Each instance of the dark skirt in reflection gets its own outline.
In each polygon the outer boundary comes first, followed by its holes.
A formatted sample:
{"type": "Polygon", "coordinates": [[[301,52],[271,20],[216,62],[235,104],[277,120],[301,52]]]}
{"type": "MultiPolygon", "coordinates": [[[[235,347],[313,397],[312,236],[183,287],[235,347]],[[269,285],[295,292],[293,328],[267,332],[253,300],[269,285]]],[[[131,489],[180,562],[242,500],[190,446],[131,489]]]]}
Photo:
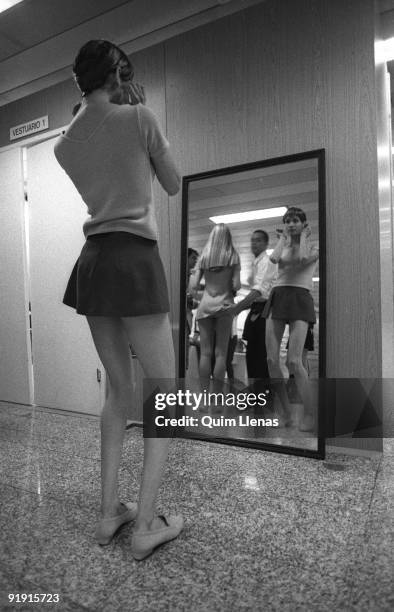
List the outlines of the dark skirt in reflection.
{"type": "Polygon", "coordinates": [[[304,288],[291,286],[279,286],[273,288],[263,311],[263,317],[268,318],[271,312],[272,318],[286,321],[288,323],[291,321],[302,320],[311,323],[316,323],[316,318],[313,299],[310,291],[304,288]]]}

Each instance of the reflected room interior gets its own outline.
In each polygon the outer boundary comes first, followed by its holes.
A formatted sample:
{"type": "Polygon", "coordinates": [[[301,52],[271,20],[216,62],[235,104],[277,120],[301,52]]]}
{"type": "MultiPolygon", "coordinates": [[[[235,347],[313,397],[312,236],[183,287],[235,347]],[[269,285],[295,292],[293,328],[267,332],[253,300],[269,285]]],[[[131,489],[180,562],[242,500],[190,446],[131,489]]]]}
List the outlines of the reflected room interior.
{"type": "MultiPolygon", "coordinates": [[[[283,164],[275,160],[273,165],[263,161],[260,167],[255,164],[212,173],[205,176],[187,177],[184,192],[184,213],[188,216],[183,225],[187,232],[187,245],[184,255],[183,274],[186,268],[187,301],[185,310],[184,360],[179,372],[184,372],[186,388],[197,388],[199,379],[200,337],[196,313],[204,286],[204,276],[199,291],[193,291],[190,286],[190,275],[215,223],[224,223],[230,230],[234,247],[240,256],[240,269],[241,287],[234,297],[235,303],[239,303],[251,290],[248,280],[254,258],[251,248],[251,236],[255,230],[263,230],[270,236],[266,253],[271,254],[278,240],[277,230],[284,227],[282,219],[288,208],[294,206],[304,210],[311,233],[308,241],[318,247],[324,228],[320,226],[322,219],[323,197],[322,184],[319,190],[319,157],[321,163],[324,153],[319,151],[306,158],[296,159],[308,155],[287,157],[283,164]]],[[[289,374],[287,362],[289,329],[287,324],[280,347],[280,366],[290,404],[291,416],[291,425],[284,427],[238,426],[241,411],[235,406],[226,406],[221,414],[227,418],[236,417],[236,424],[233,428],[230,421],[214,421],[215,427],[188,428],[189,432],[195,436],[201,435],[248,442],[258,445],[266,444],[300,451],[317,451],[319,446],[317,427],[310,431],[299,431],[303,411],[303,405],[293,375],[289,374]]],[[[303,350],[303,364],[308,373],[309,386],[313,399],[313,408],[318,422],[318,378],[323,376],[322,347],[322,335],[319,330],[321,319],[320,313],[322,260],[321,255],[315,266],[311,292],[315,306],[316,324],[308,331],[308,349],[303,350]]],[[[240,312],[234,319],[229,344],[224,389],[250,390],[246,361],[246,341],[242,336],[249,309],[240,312]]],[[[281,414],[280,398],[276,397],[269,411],[248,407],[242,410],[242,419],[263,417],[271,419],[281,414]]],[[[206,409],[215,419],[215,407],[206,409]]]]}

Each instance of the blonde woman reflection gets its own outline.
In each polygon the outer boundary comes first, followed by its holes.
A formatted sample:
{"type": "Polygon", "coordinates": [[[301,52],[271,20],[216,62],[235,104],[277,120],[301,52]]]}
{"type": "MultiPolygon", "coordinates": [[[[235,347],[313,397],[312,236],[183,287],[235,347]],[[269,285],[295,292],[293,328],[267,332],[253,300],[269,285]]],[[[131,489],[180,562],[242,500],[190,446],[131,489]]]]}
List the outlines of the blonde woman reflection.
{"type": "Polygon", "coordinates": [[[215,361],[213,373],[213,378],[220,381],[224,380],[226,368],[226,360],[233,320],[232,314],[226,315],[225,311],[234,304],[234,296],[241,286],[240,279],[240,258],[232,243],[231,232],[225,224],[216,224],[212,231],[197,263],[190,284],[192,290],[197,291],[203,276],[205,281],[205,288],[196,315],[200,331],[201,356],[200,361],[200,377],[204,379],[210,379],[212,359],[214,355],[215,361]]]}
{"type": "MultiPolygon", "coordinates": [[[[262,315],[266,318],[266,339],[268,363],[271,378],[284,378],[280,366],[280,347],[286,324],[289,323],[289,338],[288,363],[290,374],[294,374],[295,381],[304,405],[304,414],[300,429],[305,432],[313,429],[314,422],[308,382],[308,375],[303,362],[303,352],[309,325],[316,322],[313,298],[311,294],[313,273],[319,257],[318,247],[309,241],[311,232],[304,210],[296,207],[290,207],[283,217],[284,229],[276,231],[280,239],[270,257],[271,261],[278,264],[278,276],[262,315]]],[[[287,424],[290,420],[289,401],[283,384],[278,391],[283,407],[285,408],[287,424]]]]}

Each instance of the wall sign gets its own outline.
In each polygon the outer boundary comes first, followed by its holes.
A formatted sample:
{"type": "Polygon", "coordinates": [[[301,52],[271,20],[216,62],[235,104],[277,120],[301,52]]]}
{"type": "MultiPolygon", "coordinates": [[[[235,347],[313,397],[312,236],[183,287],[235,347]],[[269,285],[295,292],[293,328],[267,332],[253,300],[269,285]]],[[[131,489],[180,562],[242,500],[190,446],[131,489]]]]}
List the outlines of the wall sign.
{"type": "Polygon", "coordinates": [[[10,140],[14,140],[20,138],[30,135],[34,133],[48,129],[48,116],[44,116],[39,118],[35,119],[23,124],[10,128],[10,140]]]}

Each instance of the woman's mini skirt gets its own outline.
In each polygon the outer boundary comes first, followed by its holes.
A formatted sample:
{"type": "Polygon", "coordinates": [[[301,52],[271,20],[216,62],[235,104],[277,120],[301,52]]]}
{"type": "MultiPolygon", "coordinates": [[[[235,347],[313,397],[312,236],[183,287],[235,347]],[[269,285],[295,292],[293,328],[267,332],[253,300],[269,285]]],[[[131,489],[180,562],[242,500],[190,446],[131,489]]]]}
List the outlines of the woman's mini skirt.
{"type": "Polygon", "coordinates": [[[302,320],[311,323],[316,323],[316,318],[313,299],[311,294],[308,289],[291,286],[279,286],[273,288],[264,309],[262,316],[267,319],[271,313],[272,318],[284,320],[288,323],[289,321],[302,320]]]}
{"type": "Polygon", "coordinates": [[[77,313],[84,315],[122,317],[148,315],[169,312],[168,290],[163,266],[156,241],[127,232],[117,232],[89,235],[69,278],[63,303],[76,309],[77,313]]]}
{"type": "Polygon", "coordinates": [[[216,296],[212,296],[206,291],[204,291],[202,298],[197,310],[196,315],[196,319],[199,320],[210,317],[215,318],[218,316],[224,316],[223,313],[224,311],[229,309],[234,303],[233,297],[227,294],[220,294],[216,296]]]}

